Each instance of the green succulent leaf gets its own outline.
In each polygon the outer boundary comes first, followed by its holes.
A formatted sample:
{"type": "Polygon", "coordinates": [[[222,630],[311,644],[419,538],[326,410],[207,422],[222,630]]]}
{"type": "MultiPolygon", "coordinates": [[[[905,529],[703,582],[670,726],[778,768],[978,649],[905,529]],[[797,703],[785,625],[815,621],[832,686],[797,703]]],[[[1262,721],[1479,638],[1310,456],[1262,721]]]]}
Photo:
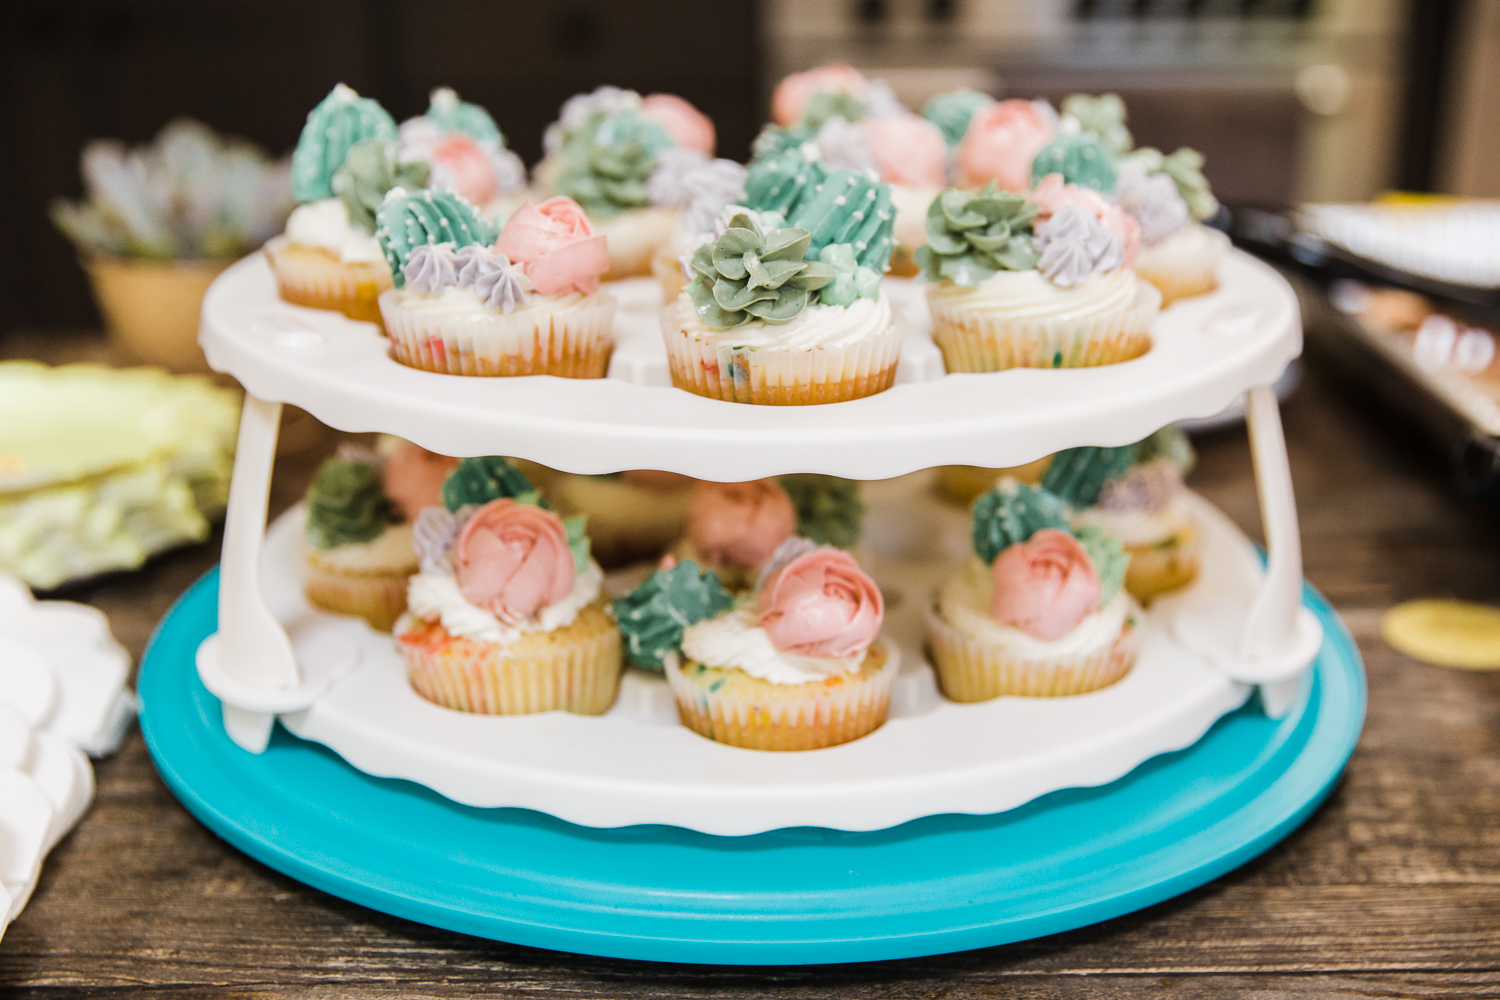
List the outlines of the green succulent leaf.
{"type": "Polygon", "coordinates": [[[1027,541],[1037,532],[1044,529],[1069,530],[1067,510],[1063,500],[1044,488],[1026,486],[1012,479],[1004,479],[978,498],[974,504],[971,521],[971,538],[975,554],[988,565],[1003,551],[1012,545],[1027,541]]]}
{"type": "Polygon", "coordinates": [[[485,456],[463,459],[446,478],[441,489],[441,497],[444,507],[453,513],[468,505],[481,505],[497,499],[510,498],[519,503],[543,507],[548,506],[528,478],[506,458],[498,456],[485,456]]]}
{"type": "Polygon", "coordinates": [[[948,189],[939,194],[929,206],[926,218],[928,242],[914,252],[914,258],[929,282],[950,281],[965,288],[978,285],[1002,270],[1029,270],[1036,266],[1038,256],[1033,245],[1032,221],[1039,208],[1017,195],[999,192],[992,182],[977,192],[948,189]]]}
{"type": "Polygon", "coordinates": [[[728,330],[757,319],[769,323],[788,323],[807,307],[812,293],[835,279],[834,267],[822,262],[804,260],[810,234],[804,229],[778,228],[766,233],[749,213],[735,214],[724,234],[712,244],[700,246],[691,258],[695,276],[686,289],[701,320],[713,329],[728,330]]]}
{"type": "Polygon", "coordinates": [[[613,602],[611,608],[621,631],[628,659],[638,666],[659,671],[665,668],[665,656],[679,649],[686,627],[727,612],[735,602],[712,571],[701,571],[694,561],[686,560],[669,569],[657,571],[636,588],[613,602]]]}
{"type": "Polygon", "coordinates": [[[393,507],[383,491],[379,467],[371,462],[329,458],[318,467],[305,499],[308,515],[305,531],[309,541],[316,548],[325,550],[371,541],[380,535],[395,518],[393,507]]]}
{"type": "Polygon", "coordinates": [[[623,110],[610,114],[596,112],[580,127],[567,134],[558,155],[562,166],[554,190],[577,201],[592,218],[609,218],[627,209],[649,204],[646,181],[657,165],[657,153],[674,145],[663,127],[634,110],[623,110]]]}

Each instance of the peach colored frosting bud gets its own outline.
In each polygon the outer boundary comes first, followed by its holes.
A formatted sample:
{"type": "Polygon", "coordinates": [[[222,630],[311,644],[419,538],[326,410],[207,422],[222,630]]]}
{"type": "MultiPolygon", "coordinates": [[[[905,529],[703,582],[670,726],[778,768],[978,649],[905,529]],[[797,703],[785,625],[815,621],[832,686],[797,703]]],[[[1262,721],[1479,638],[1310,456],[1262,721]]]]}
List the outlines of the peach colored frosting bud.
{"type": "Polygon", "coordinates": [[[456,193],[473,205],[483,206],[498,194],[491,162],[472,136],[461,132],[450,132],[434,143],[426,154],[433,165],[443,167],[456,193]]]}
{"type": "Polygon", "coordinates": [[[1086,617],[1097,609],[1101,594],[1101,584],[1096,570],[1086,550],[1071,534],[1057,529],[1044,529],[1037,532],[1026,542],[1012,545],[1001,552],[991,567],[994,584],[991,613],[996,620],[1016,627],[1041,641],[1055,641],[1064,637],[1086,617]]]}
{"type": "Polygon", "coordinates": [[[976,113],[959,148],[958,163],[964,187],[978,187],[992,180],[1002,189],[1019,193],[1030,188],[1032,162],[1039,151],[1053,137],[1054,125],[1042,116],[1032,102],[1018,99],[1007,99],[990,104],[976,113]]]}
{"type": "Polygon", "coordinates": [[[456,543],[456,574],[463,597],[507,622],[520,621],[570,595],[577,577],[564,524],[556,514],[535,506],[520,504],[510,499],[498,499],[481,506],[467,521],[456,543]]]}
{"type": "Polygon", "coordinates": [[[598,291],[600,277],[608,270],[609,262],[605,235],[595,235],[582,207],[566,196],[555,196],[538,205],[530,201],[518,208],[503,228],[494,246],[495,250],[522,267],[538,293],[545,295],[559,295],[575,290],[587,294],[598,291]]]}
{"type": "Polygon", "coordinates": [[[848,658],[864,652],[878,635],[883,619],[883,599],[879,588],[847,553],[826,546],[804,554],[791,561],[762,587],[758,599],[759,622],[779,651],[808,656],[848,658]]]}
{"type": "Polygon", "coordinates": [[[861,73],[846,64],[828,64],[804,72],[790,74],[777,85],[772,98],[772,117],[781,126],[791,126],[801,120],[811,96],[820,92],[846,93],[863,98],[868,83],[861,73]]]}
{"type": "Polygon", "coordinates": [[[1053,173],[1045,176],[1035,189],[1027,195],[1028,199],[1040,207],[1036,222],[1044,221],[1068,205],[1075,205],[1094,216],[1110,233],[1120,240],[1123,251],[1123,266],[1132,267],[1137,257],[1141,243],[1140,227],[1136,220],[1119,207],[1109,202],[1095,190],[1064,182],[1062,173],[1053,173]]]}
{"type": "Polygon", "coordinates": [[[907,114],[887,118],[866,120],[862,125],[868,146],[882,181],[886,183],[919,186],[943,186],[945,182],[946,143],[941,132],[937,127],[920,116],[907,114]]]}
{"type": "Polygon", "coordinates": [[[424,507],[437,506],[441,503],[441,486],[448,475],[458,463],[458,459],[434,453],[408,442],[401,445],[387,456],[382,467],[382,488],[406,522],[414,522],[424,507]]]}
{"type": "Polygon", "coordinates": [[[771,556],[781,542],[793,534],[797,525],[795,509],[786,491],[773,479],[740,483],[698,483],[688,506],[687,539],[709,565],[759,566],[771,556]]]}
{"type": "Polygon", "coordinates": [[[684,98],[671,94],[657,93],[646,96],[643,100],[641,110],[643,116],[661,125],[667,132],[676,146],[699,151],[711,156],[715,150],[716,138],[714,125],[710,119],[684,98]]]}

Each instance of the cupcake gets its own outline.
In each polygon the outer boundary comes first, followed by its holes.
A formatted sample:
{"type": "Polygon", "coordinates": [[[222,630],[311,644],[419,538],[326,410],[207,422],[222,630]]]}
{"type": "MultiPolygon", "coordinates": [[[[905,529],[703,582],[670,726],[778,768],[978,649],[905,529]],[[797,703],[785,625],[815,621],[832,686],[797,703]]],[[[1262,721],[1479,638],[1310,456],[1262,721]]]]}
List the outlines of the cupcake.
{"type": "Polygon", "coordinates": [[[528,177],[522,160],[506,146],[506,139],[488,112],[482,106],[459,100],[455,90],[446,87],[433,89],[426,114],[401,122],[399,133],[402,160],[425,162],[431,166],[431,188],[454,192],[476,207],[483,218],[496,220],[514,210],[523,200],[528,177]]]}
{"type": "Polygon", "coordinates": [[[925,275],[934,336],[949,372],[991,372],[1017,367],[1070,368],[1123,362],[1143,354],[1150,346],[1149,328],[1159,308],[1160,293],[1137,279],[1130,266],[1139,243],[1136,223],[1093,191],[1062,183],[1054,173],[1027,197],[997,191],[993,183],[975,193],[948,188],[930,206],[927,217],[929,241],[916,255],[925,275]]]}
{"type": "Polygon", "coordinates": [[[703,582],[696,565],[688,561],[655,575],[614,606],[633,658],[645,665],[661,661],[683,725],[712,740],[747,749],[786,751],[819,749],[852,741],[877,729],[885,720],[899,662],[895,647],[879,638],[884,608],[879,589],[848,554],[801,539],[791,539],[764,572],[754,595],[734,605],[703,582]]]}
{"type": "Polygon", "coordinates": [[[525,477],[502,457],[464,459],[443,482],[440,505],[424,508],[412,531],[421,569],[408,583],[408,612],[396,623],[395,637],[414,690],[430,702],[459,711],[508,715],[560,710],[593,715],[604,713],[614,701],[621,668],[620,636],[602,598],[603,572],[589,556],[582,517],[565,519],[540,505],[540,496],[525,477]]]}
{"type": "Polygon", "coordinates": [[[1143,246],[1135,266],[1138,274],[1161,290],[1164,304],[1213,291],[1217,286],[1217,268],[1231,245],[1225,233],[1202,224],[1217,213],[1218,205],[1201,171],[1203,156],[1186,147],[1168,156],[1149,148],[1134,151],[1121,165],[1116,184],[1116,195],[1121,207],[1139,222],[1143,246]]]}
{"type": "Polygon", "coordinates": [[[598,291],[600,277],[608,265],[604,238],[593,234],[580,206],[566,198],[553,198],[539,205],[527,202],[510,217],[497,240],[467,202],[453,193],[427,189],[410,194],[394,188],[380,208],[378,234],[396,279],[396,287],[380,296],[380,305],[395,360],[422,370],[457,375],[488,376],[554,375],[577,378],[604,378],[613,348],[614,298],[598,291]]]}
{"type": "Polygon", "coordinates": [[[557,474],[545,488],[546,495],[561,513],[587,515],[592,554],[607,570],[643,559],[655,559],[684,533],[694,481],[684,476],[660,471],[634,470],[606,475],[557,474]]]}
{"type": "Polygon", "coordinates": [[[391,271],[375,237],[375,211],[388,189],[397,186],[420,187],[427,182],[429,169],[425,163],[400,161],[396,123],[381,106],[340,83],[309,115],[292,158],[292,190],[299,207],[289,216],[285,233],[267,242],[264,250],[282,299],[300,305],[340,311],[351,318],[379,323],[378,296],[392,285],[391,271]]]}
{"type": "Polygon", "coordinates": [[[794,536],[798,529],[798,513],[791,496],[774,478],[740,483],[699,482],[693,485],[683,537],[673,549],[674,557],[714,570],[720,580],[733,591],[740,592],[753,586],[763,568],[781,544],[794,536]]]}
{"type": "Polygon", "coordinates": [[[954,170],[958,187],[974,188],[993,183],[1001,192],[1024,193],[1032,186],[1032,168],[1035,157],[1057,133],[1058,118],[1051,106],[1044,101],[1009,99],[979,105],[973,110],[954,154],[954,170]]]}
{"type": "Polygon", "coordinates": [[[1129,557],[1118,542],[1093,525],[1072,529],[1064,501],[1047,491],[1006,479],[975,501],[972,528],[974,554],[953,577],[941,585],[926,615],[929,649],[944,695],[957,702],[982,702],[1002,695],[1053,696],[1080,694],[1114,684],[1130,670],[1136,658],[1136,604],[1122,586],[1129,557]]]}

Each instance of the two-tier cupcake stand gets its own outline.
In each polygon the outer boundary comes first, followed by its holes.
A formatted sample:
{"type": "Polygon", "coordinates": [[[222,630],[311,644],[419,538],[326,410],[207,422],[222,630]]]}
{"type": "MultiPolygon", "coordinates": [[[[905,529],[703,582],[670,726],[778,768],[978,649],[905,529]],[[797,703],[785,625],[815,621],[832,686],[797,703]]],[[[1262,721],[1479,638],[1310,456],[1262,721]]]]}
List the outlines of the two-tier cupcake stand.
{"type": "Polygon", "coordinates": [[[619,283],[618,345],[606,380],[466,378],[425,373],[394,363],[375,327],[281,302],[259,255],[230,268],[207,293],[200,338],[212,366],[241,380],[246,396],[221,567],[190,590],[161,626],[141,670],[142,725],[163,778],[201,820],[245,852],[312,885],[383,911],[468,933],[542,947],[629,958],[757,964],[858,961],[945,952],[1024,939],[1098,921],[1173,896],[1235,867],[1287,834],[1323,799],[1352,751],[1364,714],[1359,656],[1331,609],[1303,584],[1292,483],[1272,384],[1301,347],[1298,306],[1290,287],[1266,265],[1235,252],[1221,264],[1219,291],[1177,304],[1159,317],[1146,356],[1103,368],[947,375],[930,336],[920,288],[894,279],[886,287],[908,332],[895,388],[867,399],[815,407],[763,407],[711,401],[671,388],[655,316],[660,294],[649,280],[619,283]],[[887,630],[904,651],[889,722],[867,738],[822,751],[776,754],[715,745],[678,724],[663,681],[632,669],[607,715],[474,716],[439,708],[413,694],[389,636],[307,606],[298,581],[299,510],[264,527],[276,429],[282,403],[297,404],[336,429],[393,433],[445,455],[511,454],[576,474],[655,468],[723,482],[810,471],[867,480],[871,511],[863,551],[888,597],[887,630]],[[1244,393],[1268,551],[1265,558],[1216,508],[1192,499],[1205,544],[1200,580],[1146,612],[1139,665],[1120,683],[1090,695],[958,705],[942,698],[922,654],[920,611],[935,582],[964,548],[963,518],[908,474],[943,464],[1017,466],[1070,446],[1128,444],[1175,420],[1213,415],[1244,393]]]}

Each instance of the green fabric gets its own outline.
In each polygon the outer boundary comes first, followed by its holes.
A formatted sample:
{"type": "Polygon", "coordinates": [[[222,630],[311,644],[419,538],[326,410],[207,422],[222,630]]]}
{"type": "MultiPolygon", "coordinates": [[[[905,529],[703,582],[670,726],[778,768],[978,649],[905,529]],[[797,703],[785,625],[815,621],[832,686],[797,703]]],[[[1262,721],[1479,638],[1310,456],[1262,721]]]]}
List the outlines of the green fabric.
{"type": "Polygon", "coordinates": [[[592,218],[610,218],[624,210],[650,204],[645,182],[657,166],[656,153],[672,147],[673,143],[664,127],[633,110],[623,110],[607,116],[597,112],[585,126],[565,138],[560,154],[562,169],[556,182],[556,193],[567,196],[578,202],[592,218]]]}
{"type": "Polygon", "coordinates": [[[1106,482],[1124,475],[1136,464],[1139,452],[1139,443],[1113,448],[1087,446],[1065,450],[1055,455],[1042,479],[1042,486],[1061,498],[1075,509],[1083,509],[1096,504],[1106,482]]]}
{"type": "Polygon", "coordinates": [[[807,230],[810,234],[810,251],[814,259],[830,244],[851,244],[858,263],[878,273],[885,272],[893,247],[893,230],[895,215],[890,186],[882,183],[866,172],[846,169],[828,174],[821,184],[810,187],[786,217],[789,226],[807,230]]]}
{"type": "Polygon", "coordinates": [[[403,268],[415,247],[426,244],[452,244],[455,249],[474,244],[486,245],[493,242],[497,234],[488,223],[481,219],[470,205],[455,193],[424,188],[410,193],[386,198],[376,213],[376,235],[391,269],[394,287],[401,288],[405,283],[403,268]]]}
{"type": "Polygon", "coordinates": [[[1107,193],[1115,190],[1116,170],[1112,155],[1098,137],[1092,134],[1059,134],[1037,153],[1032,163],[1032,185],[1037,185],[1047,174],[1060,173],[1065,182],[1107,193]]]}
{"type": "Polygon", "coordinates": [[[351,147],[341,167],[334,173],[331,184],[334,194],[346,204],[351,224],[368,234],[374,234],[376,227],[376,214],[388,191],[394,187],[416,190],[427,186],[430,174],[430,166],[423,162],[398,163],[398,143],[368,138],[351,147]]]}
{"type": "Polygon", "coordinates": [[[1073,532],[1093,563],[1101,584],[1100,608],[1108,605],[1118,594],[1122,586],[1128,567],[1130,556],[1121,542],[1095,525],[1086,525],[1073,532]]]}
{"type": "Polygon", "coordinates": [[[961,143],[975,114],[994,100],[988,95],[968,89],[960,89],[936,95],[927,102],[922,111],[923,117],[940,129],[950,149],[961,143]]]}
{"type": "Polygon", "coordinates": [[[1110,93],[1097,96],[1078,94],[1067,96],[1062,105],[1062,113],[1073,118],[1078,122],[1082,132],[1096,136],[1112,156],[1118,157],[1130,151],[1134,143],[1133,137],[1125,124],[1127,116],[1125,103],[1117,94],[1110,93]]]}
{"type": "Polygon", "coordinates": [[[773,211],[787,215],[814,189],[826,181],[828,174],[820,162],[806,159],[799,146],[794,146],[773,157],[755,160],[749,167],[746,175],[743,205],[761,211],[773,211]]]}
{"type": "Polygon", "coordinates": [[[1027,486],[1012,480],[1005,480],[990,489],[975,501],[971,521],[971,538],[975,554],[989,565],[1004,549],[1027,540],[1038,531],[1050,528],[1069,531],[1066,508],[1062,500],[1045,489],[1027,486]]]}
{"type": "Polygon", "coordinates": [[[442,502],[446,509],[454,514],[467,505],[481,505],[497,499],[509,498],[525,504],[547,507],[538,490],[522,472],[506,458],[498,456],[484,456],[463,459],[446,478],[441,489],[442,502]]]}
{"type": "Polygon", "coordinates": [[[425,116],[446,131],[464,133],[480,141],[493,141],[504,147],[505,139],[493,118],[482,106],[459,100],[451,90],[440,98],[441,91],[434,93],[435,100],[431,101],[425,116]]]}
{"type": "Polygon", "coordinates": [[[392,504],[382,489],[379,466],[371,462],[329,458],[318,467],[305,499],[307,511],[306,536],[313,546],[324,550],[373,541],[395,520],[392,504]]]}
{"type": "Polygon", "coordinates": [[[856,97],[848,93],[832,91],[819,91],[810,96],[799,124],[814,129],[819,127],[833,117],[840,116],[850,122],[861,121],[865,116],[866,110],[863,103],[856,97]]]}
{"type": "Polygon", "coordinates": [[[1205,159],[1202,154],[1188,147],[1180,148],[1169,156],[1165,156],[1157,149],[1146,147],[1131,152],[1131,158],[1140,161],[1150,173],[1163,173],[1170,177],[1176,185],[1194,219],[1203,221],[1217,214],[1219,203],[1211,191],[1208,181],[1202,172],[1205,159]]]}
{"type": "Polygon", "coordinates": [[[696,562],[685,560],[669,570],[658,571],[636,588],[612,603],[612,609],[625,643],[625,654],[631,662],[648,669],[664,670],[666,654],[679,649],[686,627],[728,611],[735,602],[712,571],[700,572],[696,562]]]}
{"type": "Polygon", "coordinates": [[[1177,466],[1184,476],[1190,473],[1196,462],[1196,453],[1191,443],[1185,434],[1174,425],[1167,425],[1140,442],[1137,461],[1143,463],[1160,458],[1167,459],[1177,466]]]}
{"type": "Polygon", "coordinates": [[[807,308],[813,293],[834,279],[834,269],[826,263],[804,260],[809,246],[809,233],[803,228],[778,228],[764,234],[752,217],[740,212],[731,219],[728,230],[716,242],[698,247],[691,260],[696,275],[686,288],[702,321],[715,329],[730,329],[755,320],[771,323],[787,323],[807,308]]]}
{"type": "Polygon", "coordinates": [[[826,544],[845,549],[851,548],[859,539],[866,508],[860,497],[861,487],[858,481],[820,474],[791,474],[779,477],[779,483],[791,498],[797,514],[797,534],[820,544],[826,544]]]}
{"type": "Polygon", "coordinates": [[[857,263],[852,245],[840,243],[824,247],[819,256],[819,260],[831,266],[835,273],[833,280],[822,288],[819,294],[821,303],[827,305],[850,306],[859,298],[878,299],[881,287],[881,276],[870,268],[857,263]]]}
{"type": "Polygon", "coordinates": [[[291,168],[292,193],[297,202],[305,203],[333,197],[335,193],[332,184],[333,176],[343,164],[350,149],[358,142],[368,139],[395,141],[398,136],[396,122],[375,100],[361,97],[340,84],[309,114],[292,157],[291,168]]]}
{"type": "Polygon", "coordinates": [[[1032,242],[1032,220],[1039,208],[1019,195],[998,191],[993,182],[976,192],[947,188],[930,204],[926,221],[928,242],[916,250],[914,257],[929,282],[948,280],[966,287],[978,285],[1001,270],[1030,270],[1036,267],[1038,256],[1032,242]]]}

